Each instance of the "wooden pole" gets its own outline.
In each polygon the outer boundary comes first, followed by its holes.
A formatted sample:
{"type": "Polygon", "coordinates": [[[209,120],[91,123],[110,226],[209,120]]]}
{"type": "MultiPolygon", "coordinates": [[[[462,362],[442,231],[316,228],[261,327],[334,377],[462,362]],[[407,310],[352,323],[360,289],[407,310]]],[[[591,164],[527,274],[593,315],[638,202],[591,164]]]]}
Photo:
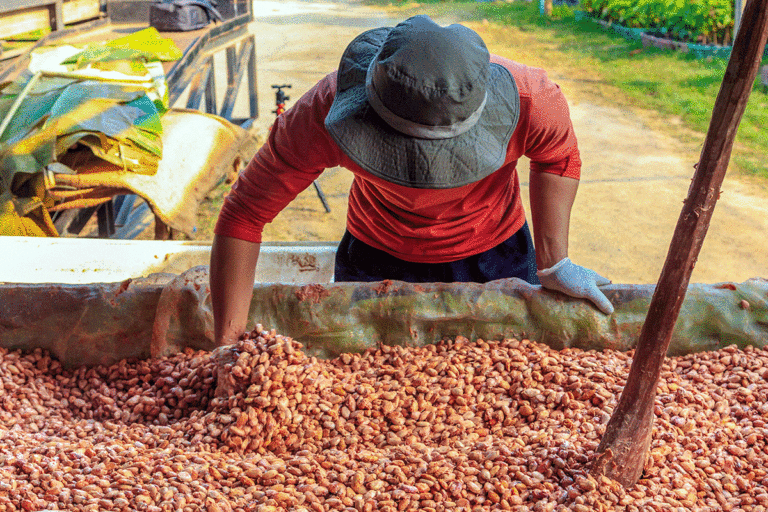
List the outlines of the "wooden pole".
{"type": "Polygon", "coordinates": [[[597,450],[597,457],[592,468],[593,475],[605,475],[628,487],[634,485],[641,476],[651,440],[655,398],[658,381],[677,318],[684,299],[692,271],[704,240],[727,167],[737,129],[753,87],[768,33],[768,0],[750,0],[746,7],[742,21],[714,108],[712,117],[699,161],[673,236],[663,269],[653,295],[647,316],[640,335],[627,382],[597,450]]]}

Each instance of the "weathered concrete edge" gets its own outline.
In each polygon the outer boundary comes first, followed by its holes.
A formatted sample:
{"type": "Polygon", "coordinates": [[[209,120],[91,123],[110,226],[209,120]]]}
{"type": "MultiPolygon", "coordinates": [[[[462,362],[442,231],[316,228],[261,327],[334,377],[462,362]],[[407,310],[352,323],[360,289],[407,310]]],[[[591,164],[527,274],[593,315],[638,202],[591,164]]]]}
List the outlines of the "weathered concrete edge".
{"type": "MultiPolygon", "coordinates": [[[[249,329],[257,323],[303,342],[308,352],[321,358],[388,344],[419,346],[460,335],[473,339],[498,339],[506,337],[530,337],[556,348],[606,349],[627,350],[635,346],[653,293],[654,285],[617,284],[602,288],[617,309],[612,316],[603,315],[588,303],[515,280],[503,280],[485,284],[412,284],[399,282],[292,285],[255,285],[251,304],[249,329]]],[[[87,285],[0,285],[0,347],[11,349],[46,349],[68,366],[108,364],[124,359],[168,355],[188,348],[213,350],[212,319],[207,267],[196,267],[180,275],[163,274],[117,283],[98,283],[87,285]]],[[[768,279],[754,278],[741,283],[690,284],[670,347],[670,355],[713,350],[732,344],[763,347],[768,344],[768,279]]]]}
{"type": "Polygon", "coordinates": [[[163,288],[178,276],[171,274],[155,274],[146,278],[130,279],[118,283],[72,284],[0,284],[0,348],[32,350],[38,348],[48,351],[68,366],[110,364],[125,358],[145,358],[150,356],[151,333],[155,321],[157,306],[163,288]]]}

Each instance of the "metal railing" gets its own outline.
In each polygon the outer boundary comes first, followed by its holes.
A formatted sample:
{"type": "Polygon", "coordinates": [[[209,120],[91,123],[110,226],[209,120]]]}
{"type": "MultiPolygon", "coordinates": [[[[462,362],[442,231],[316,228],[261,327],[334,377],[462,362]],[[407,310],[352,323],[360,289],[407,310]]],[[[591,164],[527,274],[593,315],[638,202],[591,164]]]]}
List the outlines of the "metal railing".
{"type": "Polygon", "coordinates": [[[205,112],[217,115],[234,122],[239,121],[232,118],[236,101],[243,79],[247,76],[249,119],[253,122],[258,116],[258,108],[255,36],[248,30],[248,23],[253,19],[250,13],[224,22],[212,28],[192,42],[167,75],[169,87],[169,102],[173,106],[190,86],[190,90],[186,105],[189,109],[198,109],[205,96],[205,112]],[[215,78],[215,61],[214,56],[224,49],[226,56],[226,66],[227,86],[221,107],[217,105],[215,78]]]}

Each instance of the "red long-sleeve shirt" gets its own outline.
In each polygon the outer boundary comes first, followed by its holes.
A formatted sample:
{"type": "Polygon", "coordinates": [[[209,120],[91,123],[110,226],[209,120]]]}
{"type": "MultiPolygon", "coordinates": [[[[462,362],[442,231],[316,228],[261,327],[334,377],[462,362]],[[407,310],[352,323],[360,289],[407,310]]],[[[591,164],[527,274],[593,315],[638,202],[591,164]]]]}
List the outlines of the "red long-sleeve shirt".
{"type": "Polygon", "coordinates": [[[504,66],[512,73],[520,93],[520,117],[508,146],[506,160],[500,169],[481,180],[461,187],[445,189],[417,189],[391,183],[368,173],[344,154],[325,129],[324,120],[333,102],[336,89],[336,72],[329,74],[304,95],[292,108],[279,116],[271,130],[267,141],[240,175],[223,205],[215,230],[216,234],[261,243],[263,226],[270,221],[327,168],[340,166],[350,170],[354,175],[348,201],[347,228],[357,239],[406,261],[440,263],[458,260],[494,247],[515,233],[525,221],[516,166],[519,158],[524,155],[531,159],[531,172],[547,172],[578,179],[580,175],[581,162],[566,100],[558,86],[549,80],[543,70],[529,67],[493,55],[491,60],[504,66]]]}

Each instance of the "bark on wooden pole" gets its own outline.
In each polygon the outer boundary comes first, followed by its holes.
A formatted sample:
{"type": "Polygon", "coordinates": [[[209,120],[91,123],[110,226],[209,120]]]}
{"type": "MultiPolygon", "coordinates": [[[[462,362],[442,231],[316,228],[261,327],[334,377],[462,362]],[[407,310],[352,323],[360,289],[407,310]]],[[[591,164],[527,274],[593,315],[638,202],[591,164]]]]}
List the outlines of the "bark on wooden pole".
{"type": "Polygon", "coordinates": [[[751,0],[746,6],[742,21],[713,111],[712,117],[700,158],[673,236],[665,263],[650,304],[637,346],[627,382],[597,450],[597,457],[592,468],[593,475],[604,475],[614,479],[626,487],[634,485],[641,476],[651,440],[655,398],[658,381],[677,318],[684,299],[692,271],[704,240],[730,157],[735,135],[755,80],[768,33],[768,0],[751,0]]]}

